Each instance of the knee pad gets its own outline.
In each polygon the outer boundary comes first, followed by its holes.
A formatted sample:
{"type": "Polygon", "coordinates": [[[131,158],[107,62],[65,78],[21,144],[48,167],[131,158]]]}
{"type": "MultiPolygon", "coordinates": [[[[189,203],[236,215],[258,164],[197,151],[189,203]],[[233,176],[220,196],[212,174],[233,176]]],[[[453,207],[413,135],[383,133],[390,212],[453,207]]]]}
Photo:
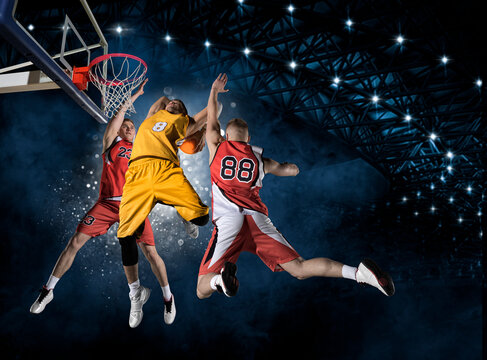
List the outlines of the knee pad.
{"type": "Polygon", "coordinates": [[[127,236],[129,237],[119,238],[119,241],[121,246],[122,258],[122,262],[124,266],[130,266],[138,264],[138,251],[136,241],[136,236],[127,236]]]}
{"type": "Polygon", "coordinates": [[[190,220],[190,222],[198,226],[202,226],[206,225],[209,221],[209,214],[206,214],[206,215],[198,217],[194,219],[190,220]]]}

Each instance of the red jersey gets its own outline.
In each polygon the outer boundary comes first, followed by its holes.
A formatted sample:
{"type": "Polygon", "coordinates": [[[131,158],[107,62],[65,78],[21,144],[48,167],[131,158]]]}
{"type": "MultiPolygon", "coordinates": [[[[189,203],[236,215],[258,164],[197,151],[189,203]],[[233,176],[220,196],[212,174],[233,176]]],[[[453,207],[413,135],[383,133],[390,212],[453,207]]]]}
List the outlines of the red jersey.
{"type": "Polygon", "coordinates": [[[113,200],[120,201],[121,199],[123,187],[125,183],[125,174],[128,169],[128,164],[130,159],[133,143],[118,137],[117,137],[109,148],[102,154],[103,162],[103,166],[101,179],[99,200],[113,200]]]}
{"type": "MultiPolygon", "coordinates": [[[[244,209],[253,210],[263,213],[268,216],[268,209],[259,196],[259,191],[262,186],[262,180],[264,176],[264,166],[262,158],[263,149],[259,147],[250,145],[244,142],[234,141],[224,141],[218,146],[213,160],[210,166],[210,171],[212,186],[217,186],[225,198],[232,203],[244,209]]],[[[215,207],[224,207],[225,205],[214,199],[221,199],[217,196],[213,196],[212,200],[213,206],[213,213],[220,212],[215,207]]]]}

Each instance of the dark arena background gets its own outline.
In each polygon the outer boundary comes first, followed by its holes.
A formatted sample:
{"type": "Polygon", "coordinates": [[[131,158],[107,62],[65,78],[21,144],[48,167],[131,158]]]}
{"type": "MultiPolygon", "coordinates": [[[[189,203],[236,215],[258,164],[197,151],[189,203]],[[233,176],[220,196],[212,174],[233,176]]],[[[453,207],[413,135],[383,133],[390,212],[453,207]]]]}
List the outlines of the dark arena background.
{"type": "MultiPolygon", "coordinates": [[[[0,350],[2,359],[84,359],[88,357],[190,359],[375,359],[481,359],[483,355],[483,297],[485,293],[483,235],[485,230],[486,146],[485,91],[484,20],[480,1],[403,1],[395,0],[337,1],[234,1],[106,1],[88,1],[112,52],[132,53],[148,62],[148,80],[144,95],[137,100],[133,117],[138,128],[152,103],[163,95],[184,100],[191,115],[206,107],[210,86],[219,72],[228,73],[230,92],[219,97],[224,107],[220,118],[223,128],[231,117],[241,117],[250,124],[251,143],[265,148],[265,156],[298,164],[301,172],[296,178],[265,177],[261,195],[276,226],[304,258],[324,256],[355,266],[365,257],[372,258],[393,276],[397,293],[389,299],[372,287],[361,287],[349,280],[316,278],[300,281],[285,273],[273,273],[255,256],[244,252],[238,260],[239,293],[232,299],[217,294],[200,301],[195,294],[198,268],[212,230],[211,223],[202,228],[196,241],[188,237],[173,208],[157,205],[151,216],[158,251],[165,261],[178,312],[174,325],[164,325],[162,294],[146,260],[140,255],[140,281],[153,290],[139,328],[128,328],[129,301],[115,225],[107,234],[90,240],[78,254],[73,265],[56,286],[54,299],[39,316],[28,311],[81,218],[97,199],[102,166],[101,141],[106,126],[94,120],[60,89],[0,94],[1,144],[1,279],[0,350]]],[[[88,44],[99,39],[78,1],[19,1],[16,18],[51,55],[59,52],[66,13],[88,44]]],[[[207,148],[193,156],[180,153],[182,169],[206,205],[212,203],[207,148]]],[[[0,61],[2,68],[29,60],[1,36],[0,61]]],[[[86,53],[73,56],[70,62],[86,63],[86,53]]],[[[67,46],[78,47],[75,36],[67,39],[67,46]]],[[[102,53],[95,48],[92,58],[102,53]]]]}

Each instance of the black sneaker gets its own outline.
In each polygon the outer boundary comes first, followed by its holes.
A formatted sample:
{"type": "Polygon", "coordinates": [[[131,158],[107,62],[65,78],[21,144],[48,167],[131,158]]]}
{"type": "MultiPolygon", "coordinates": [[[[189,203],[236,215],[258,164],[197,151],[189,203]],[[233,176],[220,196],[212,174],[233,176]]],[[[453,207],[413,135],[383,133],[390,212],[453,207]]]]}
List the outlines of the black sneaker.
{"type": "MultiPolygon", "coordinates": [[[[238,290],[239,282],[235,275],[237,271],[237,267],[236,264],[230,262],[226,262],[221,272],[221,276],[222,280],[221,289],[224,294],[228,297],[235,296],[238,290]]],[[[218,285],[217,288],[218,291],[218,285]]]]}

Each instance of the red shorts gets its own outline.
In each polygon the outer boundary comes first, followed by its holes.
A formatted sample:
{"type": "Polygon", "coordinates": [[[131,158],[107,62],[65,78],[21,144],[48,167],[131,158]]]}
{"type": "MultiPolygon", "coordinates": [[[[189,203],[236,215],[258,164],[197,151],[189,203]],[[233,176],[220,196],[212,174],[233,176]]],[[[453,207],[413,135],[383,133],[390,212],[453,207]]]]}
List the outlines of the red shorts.
{"type": "Polygon", "coordinates": [[[267,216],[261,213],[255,212],[251,214],[247,215],[240,213],[230,213],[220,217],[214,221],[215,225],[212,236],[200,266],[199,275],[211,273],[219,273],[226,261],[236,263],[239,256],[242,251],[247,251],[255,254],[273,271],[280,271],[284,270],[278,265],[294,260],[300,256],[292,247],[284,237],[275,227],[267,216]]]}
{"type": "MultiPolygon", "coordinates": [[[[115,222],[119,222],[119,211],[120,201],[98,200],[90,210],[86,214],[77,227],[76,231],[95,237],[101,235],[105,234],[108,230],[115,222]]],[[[145,221],[144,231],[139,239],[137,239],[137,243],[143,242],[144,244],[155,246],[153,231],[148,218],[146,218],[145,221]]]]}

